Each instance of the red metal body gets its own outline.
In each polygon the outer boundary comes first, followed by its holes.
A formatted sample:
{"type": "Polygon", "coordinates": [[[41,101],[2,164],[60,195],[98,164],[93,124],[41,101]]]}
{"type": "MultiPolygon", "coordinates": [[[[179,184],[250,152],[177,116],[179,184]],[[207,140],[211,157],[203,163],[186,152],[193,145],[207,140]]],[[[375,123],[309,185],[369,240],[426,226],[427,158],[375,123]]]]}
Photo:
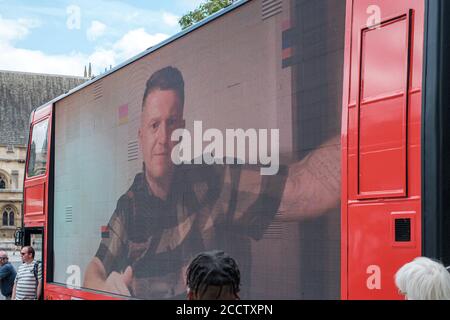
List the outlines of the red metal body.
{"type": "MultiPolygon", "coordinates": [[[[44,227],[46,222],[46,217],[48,198],[48,184],[49,162],[47,160],[46,173],[32,177],[26,175],[24,183],[24,196],[25,200],[24,205],[24,222],[27,227],[44,227]]],[[[33,133],[32,129],[36,123],[50,119],[48,129],[51,133],[51,127],[52,105],[49,105],[34,112],[32,120],[32,126],[30,132],[30,140],[33,133]]],[[[51,143],[47,143],[47,155],[50,155],[50,147],[51,143]]],[[[29,158],[28,160],[27,158],[26,167],[28,167],[29,158]]]]}
{"type": "Polygon", "coordinates": [[[121,300],[117,298],[110,295],[102,294],[97,293],[73,289],[61,285],[53,284],[46,284],[44,291],[44,296],[46,300],[121,300]]]}
{"type": "MultiPolygon", "coordinates": [[[[47,241],[48,236],[46,233],[47,227],[48,205],[48,188],[49,162],[48,160],[46,164],[46,169],[44,174],[28,178],[27,169],[25,173],[24,186],[24,210],[23,223],[26,228],[43,228],[44,232],[44,252],[47,252],[47,241]]],[[[51,133],[52,120],[52,105],[50,104],[33,112],[31,121],[29,141],[31,141],[34,125],[42,121],[49,120],[48,133],[51,133]]],[[[44,284],[46,283],[47,275],[47,271],[45,267],[43,269],[44,284]]],[[[47,155],[50,154],[51,141],[48,141],[47,148],[47,155]]],[[[26,168],[28,168],[29,156],[29,152],[26,161],[26,168]]],[[[45,256],[43,258],[44,266],[46,266],[45,256]]]]}
{"type": "Polygon", "coordinates": [[[421,165],[420,156],[422,68],[424,21],[424,1],[385,1],[349,0],[347,5],[342,136],[342,187],[341,298],[346,299],[392,299],[401,298],[397,293],[393,279],[396,270],[404,263],[421,254],[421,165]],[[395,241],[395,219],[410,219],[411,233],[409,241],[395,241]]]}

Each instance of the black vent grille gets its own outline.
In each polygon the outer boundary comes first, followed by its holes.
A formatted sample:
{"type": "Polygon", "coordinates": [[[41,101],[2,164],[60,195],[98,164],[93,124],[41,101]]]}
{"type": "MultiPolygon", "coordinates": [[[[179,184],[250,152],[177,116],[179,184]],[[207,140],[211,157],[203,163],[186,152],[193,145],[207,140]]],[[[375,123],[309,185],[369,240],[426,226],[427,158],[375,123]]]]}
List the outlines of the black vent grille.
{"type": "Polygon", "coordinates": [[[411,240],[411,219],[409,218],[403,218],[399,219],[395,219],[395,241],[398,242],[410,242],[411,240]]]}
{"type": "Polygon", "coordinates": [[[128,161],[130,161],[137,160],[138,158],[139,148],[138,141],[132,141],[128,143],[128,161]]]}
{"type": "Polygon", "coordinates": [[[97,81],[94,85],[93,91],[94,101],[101,99],[103,96],[103,86],[102,81],[97,81]]]}
{"type": "Polygon", "coordinates": [[[65,209],[65,222],[70,223],[73,221],[73,206],[66,206],[65,209]]]}
{"type": "Polygon", "coordinates": [[[264,20],[278,14],[282,12],[282,1],[280,0],[262,0],[262,19],[264,20]]]}

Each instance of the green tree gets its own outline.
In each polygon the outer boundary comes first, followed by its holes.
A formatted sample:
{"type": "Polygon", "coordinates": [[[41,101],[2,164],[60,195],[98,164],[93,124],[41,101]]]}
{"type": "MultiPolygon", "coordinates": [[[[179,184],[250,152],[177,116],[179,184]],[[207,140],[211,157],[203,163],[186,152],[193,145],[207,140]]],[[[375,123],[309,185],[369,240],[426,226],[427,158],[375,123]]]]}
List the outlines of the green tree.
{"type": "Polygon", "coordinates": [[[198,22],[216,12],[223,8],[225,8],[237,0],[208,0],[201,4],[200,4],[198,8],[182,16],[179,21],[179,24],[183,30],[198,22]]]}

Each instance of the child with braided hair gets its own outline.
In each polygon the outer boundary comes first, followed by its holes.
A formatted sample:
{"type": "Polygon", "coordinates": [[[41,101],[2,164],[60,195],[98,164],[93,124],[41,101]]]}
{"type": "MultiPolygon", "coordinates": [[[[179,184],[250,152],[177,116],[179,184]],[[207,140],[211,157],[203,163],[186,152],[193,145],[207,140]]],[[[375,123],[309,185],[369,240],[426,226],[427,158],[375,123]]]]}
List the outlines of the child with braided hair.
{"type": "Polygon", "coordinates": [[[214,251],[203,252],[197,255],[190,264],[187,270],[187,276],[188,300],[239,300],[240,272],[236,261],[223,251],[213,250],[214,251]]]}

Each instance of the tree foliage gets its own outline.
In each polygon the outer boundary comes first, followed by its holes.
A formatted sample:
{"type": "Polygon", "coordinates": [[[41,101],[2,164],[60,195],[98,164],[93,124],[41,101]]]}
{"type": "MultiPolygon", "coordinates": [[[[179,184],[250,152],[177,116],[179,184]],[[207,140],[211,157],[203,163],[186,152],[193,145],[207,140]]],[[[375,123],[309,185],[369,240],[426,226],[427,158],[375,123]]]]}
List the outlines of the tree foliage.
{"type": "Polygon", "coordinates": [[[227,7],[237,0],[208,0],[201,4],[200,4],[198,8],[182,16],[179,21],[179,24],[183,30],[200,21],[218,11],[221,9],[227,7]]]}

